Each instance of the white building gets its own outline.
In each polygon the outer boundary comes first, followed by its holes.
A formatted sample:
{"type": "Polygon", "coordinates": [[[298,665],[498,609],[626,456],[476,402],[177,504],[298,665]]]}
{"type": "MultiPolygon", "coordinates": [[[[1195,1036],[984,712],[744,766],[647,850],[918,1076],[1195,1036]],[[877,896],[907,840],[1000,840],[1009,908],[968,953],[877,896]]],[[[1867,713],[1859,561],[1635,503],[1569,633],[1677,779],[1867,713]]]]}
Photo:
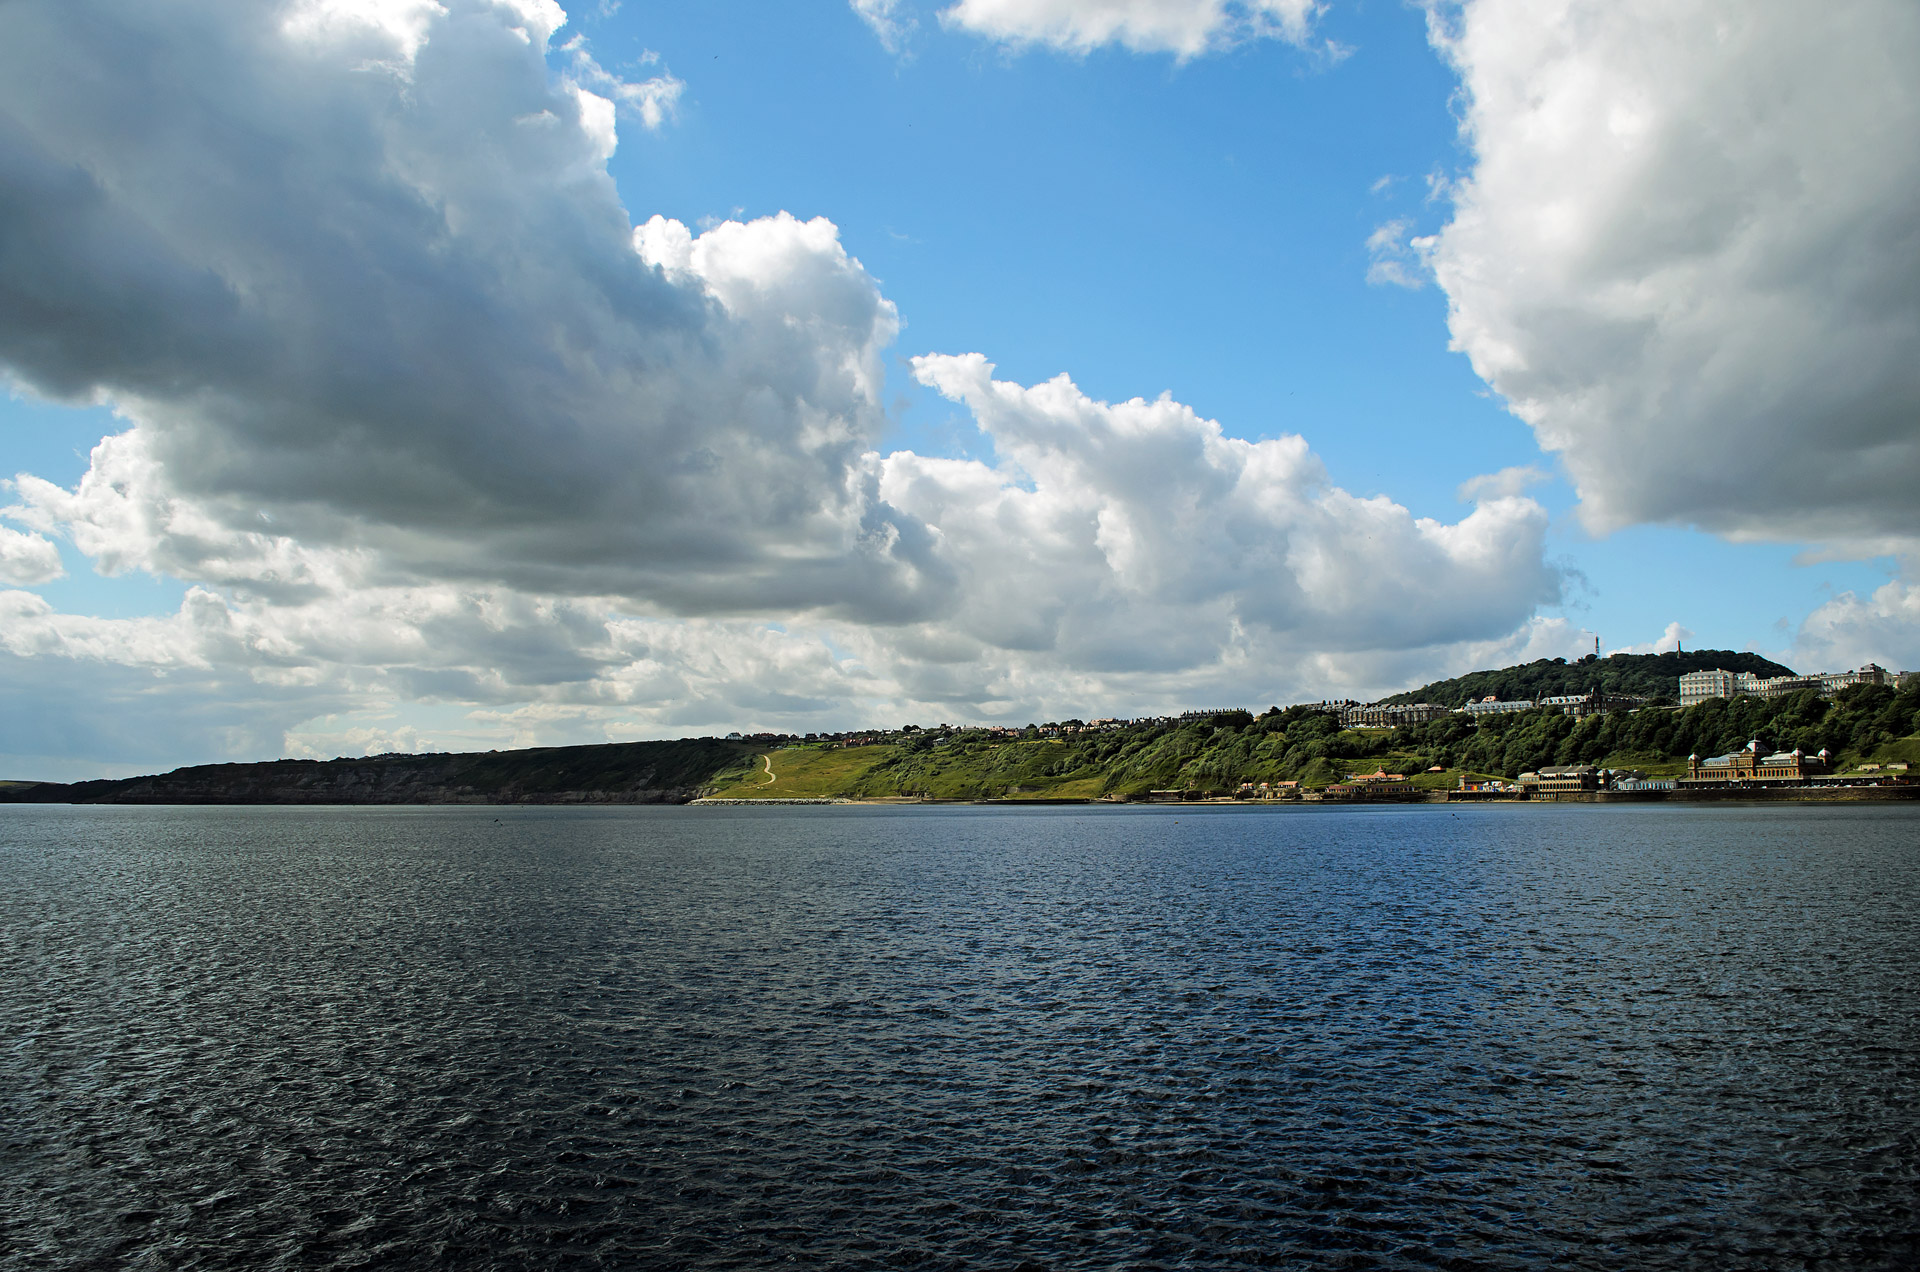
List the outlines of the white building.
{"type": "Polygon", "coordinates": [[[1533,700],[1501,700],[1489,695],[1477,701],[1470,701],[1461,708],[1460,712],[1475,718],[1486,716],[1519,712],[1533,709],[1536,704],[1533,700]]]}
{"type": "Polygon", "coordinates": [[[1679,700],[1682,707],[1690,707],[1715,698],[1732,698],[1758,695],[1761,681],[1750,673],[1716,669],[1684,673],[1679,678],[1679,700]]]}
{"type": "Polygon", "coordinates": [[[1809,689],[1817,690],[1823,697],[1831,697],[1844,689],[1860,685],[1893,685],[1897,678],[1878,665],[1870,663],[1858,670],[1841,672],[1783,676],[1762,679],[1746,672],[1731,672],[1719,669],[1685,673],[1679,679],[1679,697],[1682,708],[1690,707],[1715,698],[1759,697],[1765,699],[1776,698],[1809,689]]]}

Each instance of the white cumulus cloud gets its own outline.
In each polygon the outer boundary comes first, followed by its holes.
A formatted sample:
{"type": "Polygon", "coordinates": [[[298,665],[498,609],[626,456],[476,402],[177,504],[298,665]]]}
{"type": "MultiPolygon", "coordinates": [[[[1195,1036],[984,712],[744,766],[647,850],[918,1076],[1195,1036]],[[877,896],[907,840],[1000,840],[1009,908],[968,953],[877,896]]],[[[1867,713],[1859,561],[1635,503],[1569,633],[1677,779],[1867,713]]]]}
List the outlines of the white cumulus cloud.
{"type": "Polygon", "coordinates": [[[1568,469],[1588,525],[1602,531],[1644,521],[1695,525],[1733,537],[1870,545],[1920,542],[1920,216],[1920,8],[1906,0],[1836,0],[1815,10],[1786,0],[1474,0],[1434,12],[1435,40],[1461,76],[1471,168],[1451,189],[1454,216],[1430,247],[1429,261],[1450,302],[1453,342],[1568,469]]]}
{"type": "Polygon", "coordinates": [[[1100,403],[1063,377],[1031,386],[996,380],[982,355],[920,357],[914,374],[971,413],[988,442],[986,462],[882,452],[884,357],[900,327],[895,310],[828,220],[779,215],[707,228],[629,212],[606,172],[626,108],[645,127],[672,95],[617,80],[576,44],[552,47],[566,17],[545,0],[259,4],[257,0],[14,0],[0,52],[0,370],[45,397],[110,404],[125,421],[71,487],[22,474],[0,543],[0,581],[24,589],[53,577],[61,537],[107,574],[144,570],[190,584],[178,613],[130,620],[66,614],[31,590],[0,592],[0,680],[11,705],[0,753],[141,754],[169,735],[199,755],[542,742],[891,720],[1025,719],[1399,687],[1399,678],[1537,637],[1534,609],[1558,596],[1559,575],[1542,560],[1546,513],[1511,483],[1474,491],[1475,508],[1451,524],[1336,487],[1302,437],[1245,442],[1171,397],[1100,403]]]}
{"type": "Polygon", "coordinates": [[[1795,669],[1818,671],[1851,669],[1873,662],[1893,670],[1920,670],[1920,587],[1901,579],[1892,579],[1865,597],[1847,590],[1814,610],[1801,624],[1792,647],[1795,669]]]}
{"type": "Polygon", "coordinates": [[[895,455],[887,463],[882,489],[889,502],[937,527],[944,553],[961,570],[963,591],[974,601],[955,621],[991,641],[1014,648],[1076,646],[1089,666],[1161,657],[1184,644],[1218,646],[1232,630],[1285,634],[1293,644],[1375,649],[1482,638],[1510,630],[1558,592],[1558,579],[1539,559],[1547,516],[1532,500],[1504,496],[1483,503],[1457,525],[1417,518],[1387,498],[1361,499],[1329,484],[1324,468],[1299,436],[1249,443],[1169,397],[1110,404],[1089,399],[1065,375],[1031,388],[993,379],[991,363],[976,355],[915,358],[917,377],[970,409],[1008,468],[996,472],[977,462],[895,455]],[[1157,640],[1139,637],[1162,624],[1157,640]]]}
{"type": "Polygon", "coordinates": [[[0,583],[19,586],[42,584],[62,577],[64,570],[57,547],[49,540],[35,533],[25,533],[0,525],[0,583]]]}

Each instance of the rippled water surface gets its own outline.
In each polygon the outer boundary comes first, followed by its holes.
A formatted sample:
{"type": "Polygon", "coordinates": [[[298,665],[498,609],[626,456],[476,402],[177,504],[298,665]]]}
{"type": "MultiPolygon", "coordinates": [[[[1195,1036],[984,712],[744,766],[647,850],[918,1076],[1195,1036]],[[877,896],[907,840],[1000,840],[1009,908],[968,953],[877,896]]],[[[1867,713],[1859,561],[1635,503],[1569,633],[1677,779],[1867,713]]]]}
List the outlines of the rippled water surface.
{"type": "Polygon", "coordinates": [[[1920,1264],[1920,810],[1899,807],[1674,809],[1591,807],[1370,809],[0,809],[0,1260],[31,1267],[757,1267],[1900,1268],[1920,1264]]]}

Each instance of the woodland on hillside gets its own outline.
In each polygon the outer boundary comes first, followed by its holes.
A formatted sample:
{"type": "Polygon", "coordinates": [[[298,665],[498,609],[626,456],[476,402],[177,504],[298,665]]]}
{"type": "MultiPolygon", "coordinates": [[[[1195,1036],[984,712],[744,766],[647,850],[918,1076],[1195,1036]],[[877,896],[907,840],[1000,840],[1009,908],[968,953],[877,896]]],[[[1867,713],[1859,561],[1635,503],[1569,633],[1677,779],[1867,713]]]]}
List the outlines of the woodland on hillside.
{"type": "Polygon", "coordinates": [[[1616,654],[1603,658],[1590,655],[1570,662],[1559,657],[1496,670],[1485,670],[1431,683],[1383,700],[1393,704],[1424,702],[1455,708],[1490,695],[1500,700],[1528,700],[1593,692],[1674,702],[1679,677],[1686,672],[1717,669],[1752,674],[1763,679],[1794,674],[1790,669],[1756,654],[1724,650],[1699,650],[1640,655],[1616,654]]]}
{"type": "Polygon", "coordinates": [[[1379,765],[1410,773],[1432,768],[1512,777],[1544,765],[1581,763],[1668,766],[1690,754],[1715,755],[1738,749],[1757,736],[1770,746],[1859,758],[1920,733],[1920,689],[1861,686],[1827,700],[1810,690],[1780,699],[1715,700],[1687,710],[1652,708],[1575,719],[1554,709],[1541,709],[1474,720],[1461,716],[1390,730],[1343,729],[1334,716],[1308,707],[1276,708],[1258,717],[1234,711],[1180,723],[1071,734],[1058,741],[998,739],[977,731],[921,736],[881,753],[843,792],[850,795],[1000,796],[1013,792],[1132,796],[1170,788],[1227,794],[1244,781],[1296,780],[1318,785],[1379,765]]]}

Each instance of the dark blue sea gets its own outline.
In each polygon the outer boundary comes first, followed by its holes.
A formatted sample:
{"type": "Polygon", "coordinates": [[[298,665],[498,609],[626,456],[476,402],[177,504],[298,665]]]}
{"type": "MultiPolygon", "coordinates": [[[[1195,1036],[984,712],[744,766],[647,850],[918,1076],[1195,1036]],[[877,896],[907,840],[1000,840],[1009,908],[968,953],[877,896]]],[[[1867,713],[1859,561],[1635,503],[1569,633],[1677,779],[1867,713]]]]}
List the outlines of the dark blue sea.
{"type": "Polygon", "coordinates": [[[1908,807],[1074,808],[194,809],[0,807],[0,1261],[17,1268],[801,1268],[1888,1269],[1920,1265],[1920,812],[1908,807]]]}

